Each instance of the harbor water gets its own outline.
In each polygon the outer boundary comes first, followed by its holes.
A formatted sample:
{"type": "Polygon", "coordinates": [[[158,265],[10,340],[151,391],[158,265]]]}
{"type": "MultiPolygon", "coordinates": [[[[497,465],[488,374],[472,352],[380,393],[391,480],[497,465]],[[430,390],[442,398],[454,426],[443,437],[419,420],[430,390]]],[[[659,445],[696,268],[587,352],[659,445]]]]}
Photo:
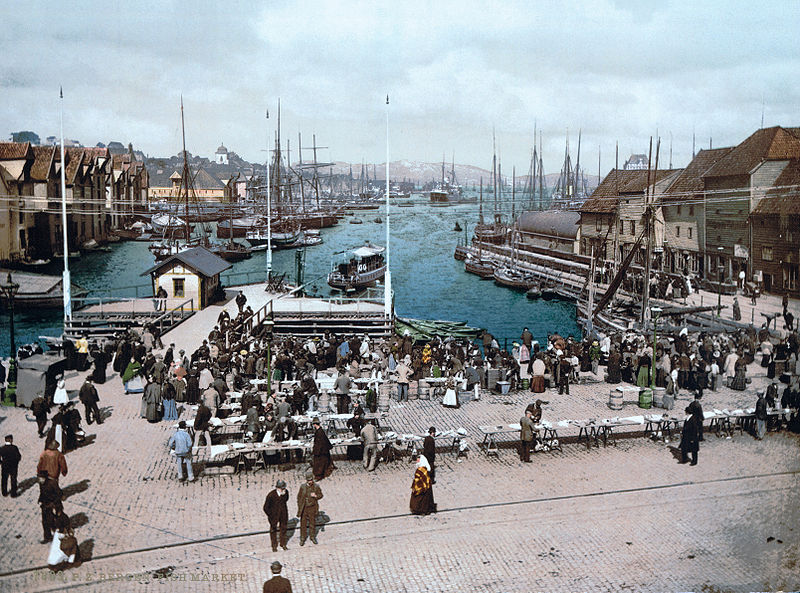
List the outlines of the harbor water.
{"type": "MultiPolygon", "coordinates": [[[[424,197],[414,195],[414,207],[402,208],[392,205],[390,221],[391,227],[390,267],[395,298],[395,311],[398,316],[432,320],[463,321],[474,327],[486,328],[497,338],[500,345],[510,347],[526,325],[541,344],[551,332],[579,337],[574,304],[560,301],[528,300],[524,293],[497,286],[493,282],[465,272],[463,263],[452,258],[457,242],[464,242],[465,232],[453,232],[456,221],[471,236],[477,217],[477,204],[463,204],[446,207],[432,207],[424,203],[424,197]]],[[[152,294],[149,277],[140,275],[155,262],[146,242],[128,242],[113,243],[111,252],[91,252],[70,263],[72,281],[98,297],[112,291],[114,296],[148,296],[152,294]]],[[[368,241],[380,245],[385,245],[386,229],[385,206],[379,211],[359,211],[344,216],[337,226],[321,230],[323,244],[306,248],[303,272],[309,293],[321,296],[331,294],[325,281],[332,263],[347,257],[347,251],[368,241]],[[350,224],[353,218],[359,218],[363,224],[350,224]]],[[[35,341],[41,336],[61,335],[63,311],[59,310],[19,310],[15,310],[16,346],[35,341]]],[[[236,263],[222,276],[225,285],[264,281],[266,277],[266,252],[258,252],[249,259],[236,263]]],[[[286,275],[286,282],[294,283],[296,279],[296,250],[273,251],[273,272],[286,275]]],[[[0,354],[7,357],[9,350],[8,313],[3,310],[0,314],[0,354]]],[[[55,261],[48,273],[61,274],[61,264],[55,261]]]]}

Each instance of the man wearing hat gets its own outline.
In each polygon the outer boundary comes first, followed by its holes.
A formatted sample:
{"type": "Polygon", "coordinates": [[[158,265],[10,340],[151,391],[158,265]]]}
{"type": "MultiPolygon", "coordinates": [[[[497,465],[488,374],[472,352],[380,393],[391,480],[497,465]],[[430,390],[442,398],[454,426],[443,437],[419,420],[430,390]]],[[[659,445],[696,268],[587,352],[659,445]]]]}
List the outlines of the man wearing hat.
{"type": "Polygon", "coordinates": [[[17,482],[18,466],[21,459],[21,455],[18,448],[13,443],[13,436],[9,434],[5,438],[5,444],[0,449],[0,463],[2,467],[2,496],[5,497],[9,494],[9,481],[10,483],[10,491],[11,497],[17,497],[17,482]]]}
{"type": "Polygon", "coordinates": [[[271,564],[271,571],[274,576],[263,584],[263,593],[292,593],[290,581],[280,575],[282,568],[281,562],[276,561],[271,564]]]}
{"type": "Polygon", "coordinates": [[[313,476],[317,480],[321,480],[328,476],[335,467],[333,464],[330,453],[332,446],[325,431],[321,427],[320,419],[315,417],[312,423],[314,428],[314,437],[312,453],[312,458],[313,476]]]}
{"type": "Polygon", "coordinates": [[[278,534],[280,534],[280,545],[283,550],[287,550],[287,533],[288,511],[287,504],[289,496],[285,481],[279,479],[276,483],[275,488],[267,494],[263,508],[264,513],[267,515],[270,526],[270,539],[273,552],[277,552],[278,542],[278,534]]]}
{"type": "Polygon", "coordinates": [[[314,481],[314,475],[312,471],[308,470],[305,475],[306,483],[300,486],[297,497],[297,504],[298,508],[297,515],[300,519],[300,540],[299,545],[303,546],[309,535],[312,543],[317,544],[316,533],[316,517],[319,510],[319,501],[323,496],[320,488],[314,481]]]}
{"type": "Polygon", "coordinates": [[[186,422],[181,420],[175,433],[169,438],[168,447],[170,450],[170,454],[176,457],[178,469],[179,481],[183,482],[185,480],[183,467],[185,463],[189,483],[195,480],[193,470],[191,457],[192,451],[192,440],[186,429],[186,422]]]}
{"type": "Polygon", "coordinates": [[[87,424],[91,425],[94,419],[99,425],[103,422],[98,408],[99,396],[93,382],[91,375],[88,375],[80,389],[79,394],[79,400],[83,403],[85,410],[85,416],[87,424]]]}

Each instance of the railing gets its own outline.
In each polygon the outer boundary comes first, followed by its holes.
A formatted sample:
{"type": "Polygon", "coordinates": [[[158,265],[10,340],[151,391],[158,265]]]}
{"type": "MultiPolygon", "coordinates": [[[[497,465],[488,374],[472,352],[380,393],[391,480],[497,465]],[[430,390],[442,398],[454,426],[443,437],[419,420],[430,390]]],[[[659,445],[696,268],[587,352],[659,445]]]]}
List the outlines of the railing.
{"type": "Polygon", "coordinates": [[[181,302],[172,308],[163,312],[156,308],[155,303],[153,311],[137,309],[136,305],[151,299],[121,297],[86,297],[73,299],[73,312],[72,323],[89,319],[112,320],[121,316],[130,316],[130,318],[153,318],[147,322],[159,328],[160,333],[164,331],[165,325],[168,329],[176,324],[176,319],[181,321],[194,313],[194,298],[189,298],[181,302]],[[130,303],[130,309],[123,307],[116,307],[111,311],[105,310],[104,306],[119,303],[130,303]],[[91,311],[84,310],[89,306],[99,306],[99,310],[91,311]]]}
{"type": "Polygon", "coordinates": [[[221,281],[227,286],[235,286],[245,284],[264,283],[266,278],[266,270],[261,270],[259,271],[233,272],[220,275],[221,281]],[[242,277],[246,278],[244,282],[239,281],[242,277]]]}

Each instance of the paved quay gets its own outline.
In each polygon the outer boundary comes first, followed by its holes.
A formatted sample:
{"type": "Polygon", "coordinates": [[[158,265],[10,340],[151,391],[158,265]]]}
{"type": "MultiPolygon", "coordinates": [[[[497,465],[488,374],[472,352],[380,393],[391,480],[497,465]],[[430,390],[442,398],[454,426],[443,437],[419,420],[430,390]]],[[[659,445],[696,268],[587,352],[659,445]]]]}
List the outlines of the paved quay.
{"type": "MultiPolygon", "coordinates": [[[[336,458],[337,470],[322,483],[319,545],[298,546],[298,533],[290,530],[289,551],[271,554],[262,503],[278,476],[288,482],[290,518],[296,510],[295,497],[306,467],[301,464],[235,474],[230,466],[205,468],[202,456],[195,465],[197,482],[179,483],[165,444],[172,431],[166,423],[150,424],[139,418],[140,396],[124,394],[118,376],[112,375],[99,389],[105,424],[87,426],[87,444],[67,454],[69,474],[60,480],[85,563],[55,576],[46,568],[47,546],[42,545],[34,467],[43,444],[27,409],[0,408],[0,427],[13,435],[22,453],[20,498],[3,498],[0,536],[6,553],[0,557],[0,591],[260,591],[273,560],[280,559],[295,591],[366,592],[465,591],[503,592],[560,591],[769,591],[800,589],[799,436],[788,432],[768,433],[762,442],[736,432],[731,440],[706,433],[696,468],[677,464],[676,439],[668,443],[643,437],[642,427],[626,429],[614,445],[588,448],[574,439],[576,431],[561,431],[563,451],[535,453],[531,465],[520,462],[515,450],[516,434],[505,437],[497,457],[480,452],[478,426],[517,423],[525,406],[537,397],[549,401],[543,413],[546,420],[624,417],[645,413],[632,401],[616,412],[607,407],[610,384],[592,381],[570,387],[571,395],[521,393],[491,394],[452,410],[427,399],[392,405],[386,423],[398,432],[422,434],[431,423],[441,430],[465,428],[470,450],[465,460],[442,448],[437,455],[436,515],[415,518],[407,511],[414,466],[406,457],[367,474],[359,463],[336,458]]],[[[705,391],[703,409],[752,407],[768,380],[755,362],[747,373],[753,380],[746,391],[705,391]]],[[[164,339],[181,347],[204,336],[196,331],[185,339],[175,332],[164,339]]],[[[84,375],[70,371],[66,387],[77,392],[84,375]]],[[[690,401],[685,392],[675,405],[678,411],[690,401]]],[[[192,411],[184,408],[181,418],[191,418],[192,411]]]]}
{"type": "MultiPolygon", "coordinates": [[[[516,422],[532,394],[489,395],[451,411],[430,400],[392,406],[388,419],[396,430],[420,432],[426,426],[467,429],[471,449],[465,461],[444,450],[437,457],[437,483],[433,489],[441,513],[423,518],[407,514],[413,466],[406,459],[382,465],[370,475],[358,463],[337,459],[338,469],[322,483],[320,545],[299,547],[297,534],[292,532],[288,552],[270,553],[261,506],[265,495],[279,475],[289,483],[291,514],[304,469],[302,465],[236,474],[228,468],[201,471],[195,484],[179,484],[165,445],[172,429],[138,419],[139,396],[124,395],[117,377],[98,387],[107,422],[89,427],[89,443],[68,455],[69,475],[61,480],[66,492],[65,511],[72,516],[84,556],[92,559],[64,574],[65,582],[45,568],[47,547],[41,545],[34,469],[41,443],[24,409],[4,409],[3,430],[13,433],[23,454],[21,498],[4,500],[0,535],[7,551],[0,560],[0,591],[216,591],[223,587],[238,591],[259,591],[275,557],[285,564],[285,574],[299,591],[457,591],[696,590],[717,591],[788,590],[800,588],[798,520],[798,437],[790,433],[769,433],[763,442],[737,433],[731,440],[707,434],[697,467],[677,464],[672,444],[636,436],[618,439],[617,445],[590,449],[567,439],[563,452],[536,453],[532,464],[521,464],[510,443],[494,458],[477,450],[477,425],[516,422]],[[122,578],[110,585],[108,574],[122,578]]],[[[603,417],[641,413],[633,403],[616,413],[607,408],[608,384],[572,385],[570,397],[548,392],[545,419],[603,417]]],[[[755,377],[747,392],[706,392],[705,407],[750,405],[766,379],[757,365],[750,368],[755,377]]],[[[67,387],[77,390],[82,378],[71,372],[67,387]]]]}

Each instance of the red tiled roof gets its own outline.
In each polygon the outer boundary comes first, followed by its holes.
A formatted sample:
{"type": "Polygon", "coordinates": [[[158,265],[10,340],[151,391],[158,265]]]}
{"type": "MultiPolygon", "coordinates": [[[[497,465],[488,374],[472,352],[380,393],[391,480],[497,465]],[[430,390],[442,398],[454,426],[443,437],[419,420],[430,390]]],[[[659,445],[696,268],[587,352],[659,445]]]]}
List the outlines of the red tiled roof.
{"type": "MultiPolygon", "coordinates": [[[[580,209],[581,212],[610,213],[615,212],[620,196],[643,195],[648,182],[648,170],[625,170],[613,169],[603,180],[593,193],[591,197],[584,202],[580,209]]],[[[674,173],[674,170],[658,170],[655,174],[650,170],[650,182],[659,181],[665,177],[674,173]]]]}
{"type": "Polygon", "coordinates": [[[0,160],[19,160],[31,157],[29,153],[31,147],[30,143],[0,142],[0,160]]]}
{"type": "Polygon", "coordinates": [[[718,161],[729,153],[734,147],[700,150],[689,164],[666,190],[663,198],[665,202],[676,202],[690,198],[693,193],[700,192],[704,189],[703,174],[718,161]]]}
{"type": "Polygon", "coordinates": [[[776,126],[769,128],[759,129],[732,150],[709,169],[702,177],[719,177],[739,175],[748,175],[762,160],[782,160],[794,158],[800,158],[800,132],[798,128],[784,128],[776,126]]]}
{"type": "Polygon", "coordinates": [[[54,146],[34,146],[32,149],[34,161],[30,171],[30,176],[33,181],[48,181],[52,165],[55,159],[55,153],[58,149],[54,146]]]}
{"type": "Polygon", "coordinates": [[[754,215],[800,215],[800,159],[792,159],[775,181],[773,187],[766,192],[766,197],[760,200],[753,212],[754,215]]]}

